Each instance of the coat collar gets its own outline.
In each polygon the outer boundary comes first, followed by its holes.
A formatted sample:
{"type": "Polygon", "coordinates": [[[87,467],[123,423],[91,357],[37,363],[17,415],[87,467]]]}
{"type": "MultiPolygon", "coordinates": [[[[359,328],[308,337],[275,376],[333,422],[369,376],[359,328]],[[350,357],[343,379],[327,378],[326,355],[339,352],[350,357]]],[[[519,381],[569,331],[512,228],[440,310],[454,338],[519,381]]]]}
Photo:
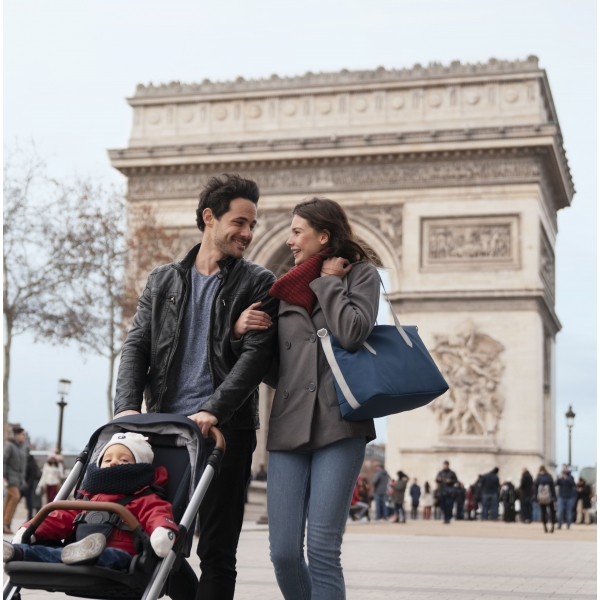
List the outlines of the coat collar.
{"type": "MultiPolygon", "coordinates": [[[[188,271],[193,266],[201,245],[201,242],[192,248],[181,261],[174,263],[175,268],[181,271],[188,271]]],[[[232,257],[227,257],[217,262],[219,267],[225,273],[230,270],[239,259],[232,257]]]]}

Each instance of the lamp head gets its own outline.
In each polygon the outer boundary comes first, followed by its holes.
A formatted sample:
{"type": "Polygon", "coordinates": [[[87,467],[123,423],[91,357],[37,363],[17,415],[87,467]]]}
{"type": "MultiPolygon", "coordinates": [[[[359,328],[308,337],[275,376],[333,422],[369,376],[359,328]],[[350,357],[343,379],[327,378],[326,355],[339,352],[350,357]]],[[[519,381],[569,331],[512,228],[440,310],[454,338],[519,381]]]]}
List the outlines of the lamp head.
{"type": "Polygon", "coordinates": [[[71,383],[71,381],[66,379],[60,379],[58,385],[58,391],[59,395],[63,396],[67,396],[71,383]]]}
{"type": "Polygon", "coordinates": [[[569,428],[573,426],[574,422],[574,419],[576,415],[572,410],[571,404],[568,411],[565,415],[567,423],[567,425],[569,428]]]}

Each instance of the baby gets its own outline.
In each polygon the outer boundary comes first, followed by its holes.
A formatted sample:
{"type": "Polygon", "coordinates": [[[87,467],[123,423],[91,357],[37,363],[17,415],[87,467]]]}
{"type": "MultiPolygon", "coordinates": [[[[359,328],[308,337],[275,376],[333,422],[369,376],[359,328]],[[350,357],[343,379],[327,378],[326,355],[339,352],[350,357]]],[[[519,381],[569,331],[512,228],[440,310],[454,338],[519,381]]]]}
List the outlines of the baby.
{"type": "MultiPolygon", "coordinates": [[[[151,485],[165,488],[168,478],[167,470],[161,466],[154,468],[152,464],[154,454],[147,438],[140,434],[128,432],[115,434],[103,449],[96,465],[90,464],[79,491],[91,502],[115,502],[127,496],[132,498],[125,506],[138,520],[150,538],[151,547],[159,557],[165,557],[173,546],[178,530],[173,518],[171,505],[152,490],[151,485]]],[[[101,567],[127,571],[136,552],[132,532],[121,521],[104,533],[91,531],[98,527],[80,520],[86,515],[67,510],[59,510],[51,512],[37,529],[29,544],[20,543],[28,523],[19,529],[12,542],[3,542],[3,562],[19,560],[37,562],[75,564],[92,564],[101,567]],[[66,539],[68,544],[63,548],[35,545],[35,541],[58,541],[66,539]],[[74,536],[76,541],[68,543],[74,536]]],[[[87,511],[93,510],[93,506],[85,502],[87,511]]]]}

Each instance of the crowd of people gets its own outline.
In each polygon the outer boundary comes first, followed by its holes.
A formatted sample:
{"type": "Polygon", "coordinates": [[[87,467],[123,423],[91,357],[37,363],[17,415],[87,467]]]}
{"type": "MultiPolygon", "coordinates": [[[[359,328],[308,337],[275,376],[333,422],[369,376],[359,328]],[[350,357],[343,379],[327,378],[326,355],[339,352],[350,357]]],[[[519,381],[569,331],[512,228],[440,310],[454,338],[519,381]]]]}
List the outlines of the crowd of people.
{"type": "Polygon", "coordinates": [[[4,483],[3,534],[12,534],[11,525],[16,508],[21,498],[25,499],[28,516],[30,520],[42,506],[45,497],[46,502],[52,502],[65,478],[63,458],[56,449],[48,452],[47,460],[40,469],[34,457],[30,452],[27,433],[23,428],[17,426],[12,429],[12,435],[4,445],[3,453],[4,483]]]}
{"type": "Polygon", "coordinates": [[[406,523],[405,500],[410,501],[410,519],[418,519],[420,507],[423,520],[442,519],[445,524],[449,524],[452,518],[459,520],[502,520],[506,522],[514,522],[518,519],[524,523],[542,522],[545,531],[553,532],[555,523],[559,530],[564,524],[568,530],[573,522],[591,524],[591,511],[594,488],[581,477],[576,483],[567,465],[563,465],[560,473],[555,480],[544,465],[540,466],[535,479],[527,468],[523,468],[518,488],[509,476],[501,481],[497,467],[479,476],[475,482],[467,487],[459,480],[446,460],[432,485],[427,481],[420,487],[417,477],[412,479],[402,471],[398,471],[394,480],[380,463],[371,482],[360,475],[355,486],[350,509],[350,519],[355,520],[370,520],[371,505],[374,504],[375,520],[385,520],[398,523],[406,523]]]}

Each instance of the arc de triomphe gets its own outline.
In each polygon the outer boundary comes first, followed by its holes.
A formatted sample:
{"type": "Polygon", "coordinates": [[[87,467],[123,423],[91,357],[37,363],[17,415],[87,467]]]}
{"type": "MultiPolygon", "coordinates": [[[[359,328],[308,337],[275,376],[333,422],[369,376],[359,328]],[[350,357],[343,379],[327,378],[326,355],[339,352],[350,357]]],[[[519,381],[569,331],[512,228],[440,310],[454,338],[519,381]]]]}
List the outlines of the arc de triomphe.
{"type": "MultiPolygon", "coordinates": [[[[260,186],[259,223],[248,258],[280,271],[291,263],[285,244],[292,206],[307,195],[326,195],[343,203],[359,235],[374,248],[390,275],[392,301],[403,323],[419,325],[420,334],[448,379],[450,391],[428,407],[389,418],[385,466],[430,481],[446,457],[466,484],[497,464],[503,475],[517,477],[522,467],[554,462],[554,346],[560,324],[555,313],[554,250],[557,231],[557,211],[570,205],[574,191],[546,73],[531,56],[516,62],[492,60],[485,64],[415,67],[399,70],[348,71],[261,80],[139,86],[129,102],[133,109],[133,125],[128,147],[108,152],[113,166],[127,176],[129,202],[151,202],[165,224],[178,230],[189,247],[199,239],[194,216],[199,190],[210,175],[234,171],[256,180],[260,186]]],[[[261,414],[262,428],[254,463],[265,462],[264,438],[271,395],[262,389],[261,414]]]]}

